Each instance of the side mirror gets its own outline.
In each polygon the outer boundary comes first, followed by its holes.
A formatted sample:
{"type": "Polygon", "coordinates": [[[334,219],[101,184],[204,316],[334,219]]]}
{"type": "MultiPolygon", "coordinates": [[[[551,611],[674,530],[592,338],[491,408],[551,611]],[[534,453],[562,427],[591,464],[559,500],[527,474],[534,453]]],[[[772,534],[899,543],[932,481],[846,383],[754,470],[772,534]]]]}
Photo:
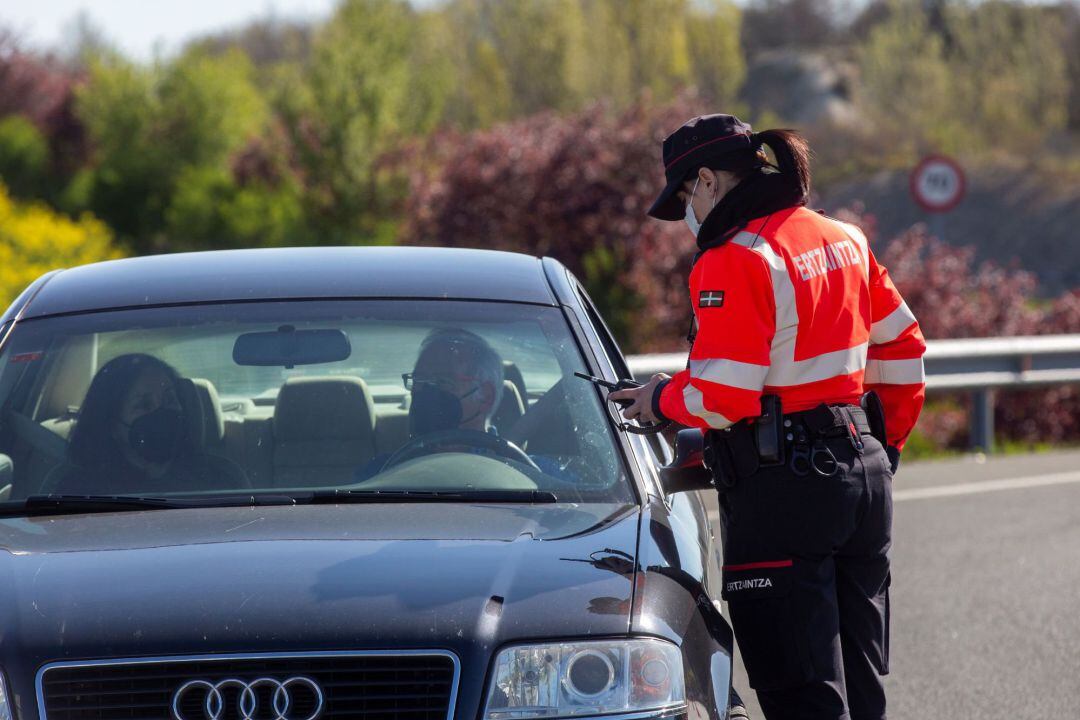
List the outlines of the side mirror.
{"type": "Polygon", "coordinates": [[[704,464],[704,435],[700,429],[684,429],[677,432],[674,445],[674,459],[670,464],[661,468],[659,474],[664,491],[668,494],[679,492],[713,489],[714,485],[712,473],[704,464]]]}

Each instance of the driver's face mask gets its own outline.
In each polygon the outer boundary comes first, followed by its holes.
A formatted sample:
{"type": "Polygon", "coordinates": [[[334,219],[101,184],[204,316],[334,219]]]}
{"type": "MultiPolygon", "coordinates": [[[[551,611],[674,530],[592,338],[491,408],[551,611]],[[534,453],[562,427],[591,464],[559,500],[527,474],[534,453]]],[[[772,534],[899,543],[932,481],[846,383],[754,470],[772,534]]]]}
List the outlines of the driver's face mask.
{"type": "Polygon", "coordinates": [[[432,383],[419,382],[414,385],[409,412],[409,436],[416,437],[440,431],[456,429],[464,422],[462,400],[476,392],[480,386],[475,387],[461,397],[432,383]]]}
{"type": "Polygon", "coordinates": [[[160,407],[135,419],[128,427],[128,442],[133,451],[141,458],[149,463],[160,464],[173,460],[179,451],[184,434],[184,419],[181,411],[168,407],[160,407]]]}

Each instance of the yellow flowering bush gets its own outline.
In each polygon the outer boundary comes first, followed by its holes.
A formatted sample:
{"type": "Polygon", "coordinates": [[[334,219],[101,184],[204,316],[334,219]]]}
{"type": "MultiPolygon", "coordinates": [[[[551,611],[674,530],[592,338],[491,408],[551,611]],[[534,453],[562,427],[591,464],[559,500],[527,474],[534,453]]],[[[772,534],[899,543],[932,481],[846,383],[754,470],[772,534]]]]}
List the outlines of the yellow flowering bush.
{"type": "Polygon", "coordinates": [[[122,257],[123,253],[113,246],[111,232],[106,225],[87,213],[76,221],[56,212],[43,203],[33,202],[24,203],[12,199],[4,185],[0,182],[0,307],[6,308],[14,298],[34,280],[49,270],[122,257]]]}

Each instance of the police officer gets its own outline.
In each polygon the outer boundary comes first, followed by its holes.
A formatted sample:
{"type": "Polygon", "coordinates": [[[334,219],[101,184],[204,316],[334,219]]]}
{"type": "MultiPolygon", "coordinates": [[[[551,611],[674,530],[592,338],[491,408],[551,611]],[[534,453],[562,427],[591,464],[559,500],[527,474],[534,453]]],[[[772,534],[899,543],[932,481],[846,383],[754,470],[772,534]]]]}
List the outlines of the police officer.
{"type": "Polygon", "coordinates": [[[667,183],[648,213],[662,220],[685,220],[699,245],[689,282],[696,325],[688,367],[674,376],[656,375],[644,387],[612,393],[612,399],[631,400],[623,414],[648,423],[664,419],[705,430],[706,456],[720,493],[724,538],[723,593],[749,678],[767,720],[794,718],[870,720],[886,717],[882,676],[888,672],[891,482],[905,441],[920,412],[925,392],[922,359],[925,346],[919,326],[858,228],[807,209],[810,184],[809,147],[794,130],[755,131],[731,115],[695,117],[664,140],[662,154],[667,183]]]}

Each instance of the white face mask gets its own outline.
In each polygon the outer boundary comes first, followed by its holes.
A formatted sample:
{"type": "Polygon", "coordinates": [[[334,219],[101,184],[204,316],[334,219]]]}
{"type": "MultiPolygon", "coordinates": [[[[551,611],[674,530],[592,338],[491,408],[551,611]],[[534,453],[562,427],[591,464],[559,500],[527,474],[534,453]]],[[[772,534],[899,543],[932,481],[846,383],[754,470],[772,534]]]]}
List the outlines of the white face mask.
{"type": "MultiPolygon", "coordinates": [[[[696,193],[696,189],[700,180],[700,175],[696,181],[690,198],[686,206],[685,221],[691,232],[696,238],[699,234],[702,223],[698,221],[692,205],[693,199],[696,193]]],[[[715,207],[715,199],[713,205],[715,207]]]]}

